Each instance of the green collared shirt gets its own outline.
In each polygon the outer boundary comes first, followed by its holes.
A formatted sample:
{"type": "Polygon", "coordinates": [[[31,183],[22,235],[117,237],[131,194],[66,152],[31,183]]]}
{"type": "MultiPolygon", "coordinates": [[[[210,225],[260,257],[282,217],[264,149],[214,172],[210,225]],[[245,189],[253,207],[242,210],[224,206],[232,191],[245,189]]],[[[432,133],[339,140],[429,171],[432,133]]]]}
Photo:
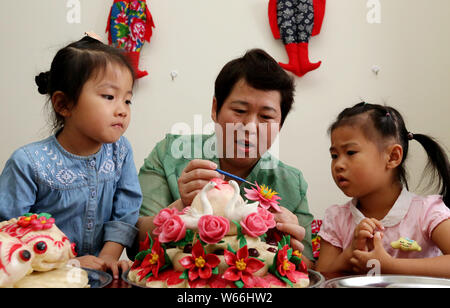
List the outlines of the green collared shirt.
{"type": "MultiPolygon", "coordinates": [[[[213,161],[221,168],[215,147],[216,139],[215,134],[209,135],[177,135],[167,134],[165,138],[157,144],[150,154],[144,161],[144,165],[140,168],[139,179],[143,196],[143,201],[140,211],[140,216],[154,216],[161,210],[180,198],[177,181],[183,171],[190,161],[194,159],[203,159],[213,161]]],[[[276,159],[267,151],[251,171],[246,180],[252,183],[264,184],[277,192],[281,199],[279,204],[297,215],[300,225],[304,227],[306,231],[305,237],[302,243],[305,247],[303,254],[312,261],[311,224],[313,217],[309,210],[306,194],[307,186],[302,174],[298,169],[289,166],[276,159]]],[[[245,192],[243,188],[251,188],[247,183],[241,183],[241,194],[245,201],[245,192]]]]}

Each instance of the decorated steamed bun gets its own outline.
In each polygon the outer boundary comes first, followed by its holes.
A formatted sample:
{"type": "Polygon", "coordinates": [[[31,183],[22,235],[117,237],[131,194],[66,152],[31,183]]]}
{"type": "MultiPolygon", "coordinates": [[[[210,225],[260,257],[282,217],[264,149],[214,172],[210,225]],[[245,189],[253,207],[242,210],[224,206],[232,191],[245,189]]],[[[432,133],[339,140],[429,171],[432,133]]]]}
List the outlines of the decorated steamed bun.
{"type": "Polygon", "coordinates": [[[0,232],[0,287],[11,287],[20,279],[33,271],[32,266],[32,262],[34,255],[32,251],[18,239],[11,236],[4,232],[0,232]]]}
{"type": "Polygon", "coordinates": [[[54,220],[50,214],[43,213],[38,215],[29,213],[16,219],[12,219],[6,223],[2,223],[0,229],[0,233],[13,237],[19,240],[26,248],[35,255],[31,262],[32,269],[36,271],[47,271],[59,268],[66,264],[70,259],[75,257],[74,246],[60,229],[54,224],[54,220]]]}

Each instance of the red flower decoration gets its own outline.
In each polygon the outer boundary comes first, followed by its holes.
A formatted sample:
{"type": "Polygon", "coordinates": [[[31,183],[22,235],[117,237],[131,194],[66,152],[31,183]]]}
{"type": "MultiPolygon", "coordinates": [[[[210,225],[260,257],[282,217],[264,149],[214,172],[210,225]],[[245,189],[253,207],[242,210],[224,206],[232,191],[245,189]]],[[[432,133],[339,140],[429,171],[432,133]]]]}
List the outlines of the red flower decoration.
{"type": "Polygon", "coordinates": [[[277,260],[277,268],[278,272],[281,276],[285,277],[291,281],[292,282],[296,282],[295,274],[294,273],[296,269],[296,265],[288,260],[288,249],[292,249],[287,245],[285,245],[282,249],[278,251],[277,260]]]}
{"type": "Polygon", "coordinates": [[[55,219],[53,218],[48,218],[44,216],[40,216],[39,218],[31,220],[31,222],[30,224],[33,231],[36,231],[50,229],[53,225],[55,221],[55,219]]]}
{"type": "Polygon", "coordinates": [[[138,275],[141,279],[148,275],[151,272],[157,279],[159,270],[165,263],[165,259],[164,250],[161,246],[157,237],[154,241],[151,251],[151,253],[147,254],[140,265],[141,270],[138,273],[138,275]]]}
{"type": "Polygon", "coordinates": [[[17,223],[20,227],[25,228],[29,226],[33,220],[36,220],[38,216],[35,214],[34,214],[30,216],[24,216],[20,217],[18,222],[17,223]]]}
{"type": "Polygon", "coordinates": [[[226,249],[224,251],[225,262],[230,266],[223,275],[223,278],[227,280],[234,281],[242,280],[245,286],[253,286],[253,274],[263,267],[264,263],[258,259],[249,257],[247,246],[247,244],[241,248],[234,254],[226,249]]]}
{"type": "Polygon", "coordinates": [[[192,256],[187,256],[179,260],[180,264],[185,268],[189,270],[188,275],[190,281],[196,280],[199,276],[202,279],[209,279],[212,275],[212,270],[220,264],[220,260],[217,256],[213,254],[207,254],[206,256],[203,247],[200,241],[197,241],[194,245],[192,249],[192,256]]]}

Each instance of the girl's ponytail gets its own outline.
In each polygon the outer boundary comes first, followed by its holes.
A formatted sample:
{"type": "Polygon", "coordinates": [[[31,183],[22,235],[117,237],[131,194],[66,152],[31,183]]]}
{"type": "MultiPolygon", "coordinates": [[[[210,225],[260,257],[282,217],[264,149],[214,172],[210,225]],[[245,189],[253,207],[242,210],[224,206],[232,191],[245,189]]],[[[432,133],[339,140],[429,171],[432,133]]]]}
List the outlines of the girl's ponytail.
{"type": "Polygon", "coordinates": [[[428,156],[428,162],[425,169],[427,171],[433,172],[434,176],[432,178],[433,180],[437,178],[439,179],[438,185],[440,188],[440,193],[443,197],[444,202],[450,209],[450,194],[449,190],[450,186],[450,170],[449,161],[447,156],[443,148],[432,138],[426,135],[420,134],[413,134],[409,133],[409,139],[413,139],[417,141],[422,145],[426,152],[428,156]]]}

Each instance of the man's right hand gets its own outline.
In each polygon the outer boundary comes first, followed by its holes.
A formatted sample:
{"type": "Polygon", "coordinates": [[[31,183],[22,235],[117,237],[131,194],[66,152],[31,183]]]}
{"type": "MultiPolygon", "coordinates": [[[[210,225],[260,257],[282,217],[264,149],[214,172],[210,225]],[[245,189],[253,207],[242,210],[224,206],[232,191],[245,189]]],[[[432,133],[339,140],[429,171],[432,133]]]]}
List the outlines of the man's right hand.
{"type": "Polygon", "coordinates": [[[186,166],[178,180],[178,186],[181,200],[184,206],[190,206],[194,198],[211,179],[216,178],[224,178],[224,176],[219,173],[215,170],[218,166],[213,162],[206,160],[194,159],[186,166]]]}

